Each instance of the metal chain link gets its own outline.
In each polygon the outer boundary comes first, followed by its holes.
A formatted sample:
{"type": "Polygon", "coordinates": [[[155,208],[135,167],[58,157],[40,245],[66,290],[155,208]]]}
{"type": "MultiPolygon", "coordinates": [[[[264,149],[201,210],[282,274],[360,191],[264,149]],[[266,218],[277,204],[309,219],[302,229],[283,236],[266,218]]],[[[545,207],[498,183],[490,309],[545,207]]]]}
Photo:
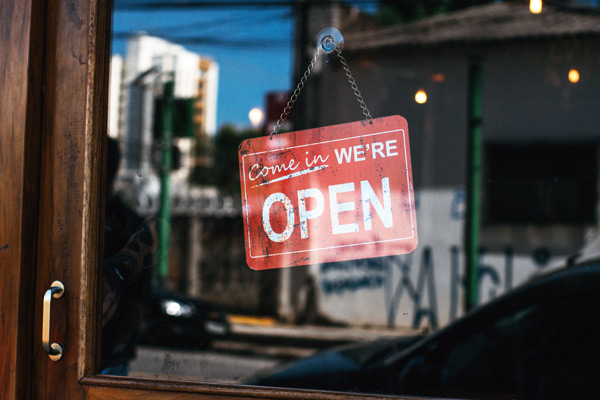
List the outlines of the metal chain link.
{"type": "Polygon", "coordinates": [[[370,124],[372,124],[372,116],[367,108],[363,98],[354,79],[347,63],[344,57],[340,48],[337,45],[335,50],[337,54],[340,59],[350,84],[362,110],[362,111],[366,118],[366,121],[370,124]]]}
{"type": "MultiPolygon", "coordinates": [[[[317,50],[314,56],[293,93],[271,133],[270,134],[270,139],[274,134],[278,134],[281,127],[289,115],[300,93],[304,87],[311,72],[315,64],[319,54],[319,50],[317,50]]],[[[339,46],[336,46],[335,50],[342,63],[344,70],[353,91],[358,101],[366,120],[370,124],[372,124],[372,117],[364,101],[353,76],[339,46]]]]}
{"type": "Polygon", "coordinates": [[[290,99],[287,103],[285,108],[270,135],[271,139],[274,134],[278,134],[282,124],[286,120],[290,113],[292,108],[297,100],[299,95],[303,88],[316,62],[318,55],[318,51],[316,51],[314,56],[293,93],[290,99]]]}

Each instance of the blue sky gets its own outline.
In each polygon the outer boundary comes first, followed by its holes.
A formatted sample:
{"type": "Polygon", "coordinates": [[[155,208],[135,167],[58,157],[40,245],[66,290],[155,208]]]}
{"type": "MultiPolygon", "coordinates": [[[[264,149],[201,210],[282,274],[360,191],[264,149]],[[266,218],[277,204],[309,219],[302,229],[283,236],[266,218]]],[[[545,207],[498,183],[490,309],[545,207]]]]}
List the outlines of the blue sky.
{"type": "MultiPolygon", "coordinates": [[[[219,64],[219,89],[217,111],[217,124],[232,123],[239,125],[249,125],[248,113],[252,107],[263,107],[264,92],[276,90],[285,90],[290,87],[292,58],[292,19],[288,9],[251,11],[247,9],[235,10],[222,10],[180,11],[124,12],[117,9],[114,14],[113,25],[113,32],[129,32],[144,31],[162,36],[204,36],[220,40],[223,44],[182,44],[190,51],[210,57],[219,64]],[[237,39],[252,42],[247,47],[228,43],[237,39]],[[181,29],[173,28],[181,24],[181,29]]],[[[126,39],[114,39],[113,44],[113,53],[125,54],[126,39]]]]}
{"type": "MultiPolygon", "coordinates": [[[[164,37],[199,37],[198,43],[181,43],[184,47],[193,52],[210,57],[219,64],[219,89],[217,111],[217,123],[219,127],[226,123],[249,126],[248,112],[254,107],[264,108],[264,94],[270,91],[290,90],[296,83],[292,82],[293,44],[293,17],[291,7],[240,7],[232,8],[218,7],[212,8],[206,7],[173,11],[157,10],[139,10],[133,11],[119,8],[120,0],[116,0],[116,5],[113,20],[113,31],[122,34],[142,31],[164,37]]],[[[113,53],[125,54],[126,40],[120,36],[113,40],[113,53]]]]}

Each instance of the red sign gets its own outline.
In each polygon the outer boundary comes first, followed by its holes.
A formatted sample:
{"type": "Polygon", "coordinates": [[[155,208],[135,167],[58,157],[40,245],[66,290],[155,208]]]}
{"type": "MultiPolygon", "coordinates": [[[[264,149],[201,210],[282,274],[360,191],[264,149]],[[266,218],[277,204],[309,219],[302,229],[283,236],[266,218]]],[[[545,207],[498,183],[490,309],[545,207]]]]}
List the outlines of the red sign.
{"type": "Polygon", "coordinates": [[[406,120],[398,115],[372,120],[372,124],[363,121],[252,139],[241,142],[239,153],[244,225],[246,240],[246,256],[249,267],[257,270],[409,253],[415,249],[418,243],[407,125],[406,120]]]}

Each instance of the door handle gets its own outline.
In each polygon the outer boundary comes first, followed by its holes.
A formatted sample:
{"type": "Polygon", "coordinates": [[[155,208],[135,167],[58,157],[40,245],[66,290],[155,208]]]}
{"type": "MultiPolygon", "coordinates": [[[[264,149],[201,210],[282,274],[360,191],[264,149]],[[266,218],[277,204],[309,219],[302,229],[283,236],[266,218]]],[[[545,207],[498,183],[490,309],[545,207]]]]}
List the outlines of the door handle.
{"type": "Polygon", "coordinates": [[[51,343],[50,336],[51,312],[51,306],[52,298],[58,299],[63,296],[65,289],[63,283],[59,281],[54,281],[51,286],[45,293],[43,303],[43,315],[42,338],[42,344],[49,357],[52,361],[56,361],[60,360],[63,354],[63,349],[61,345],[57,343],[51,343]]]}

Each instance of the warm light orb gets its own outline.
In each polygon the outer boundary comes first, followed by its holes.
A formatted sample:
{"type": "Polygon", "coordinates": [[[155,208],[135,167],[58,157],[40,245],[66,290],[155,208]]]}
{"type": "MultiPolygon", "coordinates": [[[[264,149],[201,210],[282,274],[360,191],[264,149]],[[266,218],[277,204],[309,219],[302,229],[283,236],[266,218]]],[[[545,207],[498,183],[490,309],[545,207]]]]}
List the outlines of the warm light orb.
{"type": "Polygon", "coordinates": [[[580,78],[579,71],[575,69],[571,69],[568,74],[568,78],[571,83],[578,83],[580,78]]]}
{"type": "Polygon", "coordinates": [[[253,127],[258,127],[262,121],[263,117],[263,112],[260,108],[256,107],[251,109],[248,115],[253,127]]]}
{"type": "Polygon", "coordinates": [[[438,83],[444,82],[445,81],[445,77],[444,74],[440,73],[437,73],[433,75],[431,79],[435,82],[438,83]]]}
{"type": "Polygon", "coordinates": [[[415,97],[415,101],[419,104],[423,104],[427,102],[427,95],[425,91],[424,90],[420,90],[416,92],[415,97]]]}
{"type": "Polygon", "coordinates": [[[529,8],[531,13],[536,14],[538,14],[542,12],[542,0],[530,0],[530,4],[529,8]]]}

